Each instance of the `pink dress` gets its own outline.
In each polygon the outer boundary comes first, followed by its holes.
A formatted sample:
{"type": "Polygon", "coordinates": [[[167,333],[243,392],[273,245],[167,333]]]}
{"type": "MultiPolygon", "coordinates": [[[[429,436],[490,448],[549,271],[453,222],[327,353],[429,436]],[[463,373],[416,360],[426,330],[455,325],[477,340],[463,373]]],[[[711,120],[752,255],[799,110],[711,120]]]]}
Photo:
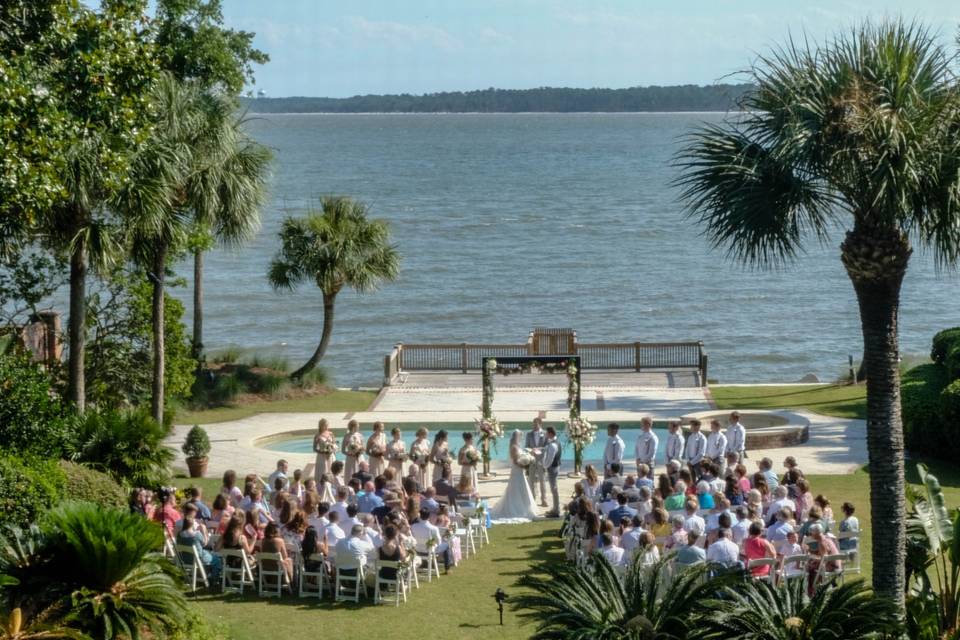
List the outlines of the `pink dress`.
{"type": "MultiPolygon", "coordinates": [[[[767,545],[764,540],[758,537],[748,537],[743,542],[743,552],[748,561],[751,560],[768,557],[767,552],[767,545]]],[[[765,576],[769,574],[770,568],[769,564],[751,569],[752,576],[765,576]]]]}

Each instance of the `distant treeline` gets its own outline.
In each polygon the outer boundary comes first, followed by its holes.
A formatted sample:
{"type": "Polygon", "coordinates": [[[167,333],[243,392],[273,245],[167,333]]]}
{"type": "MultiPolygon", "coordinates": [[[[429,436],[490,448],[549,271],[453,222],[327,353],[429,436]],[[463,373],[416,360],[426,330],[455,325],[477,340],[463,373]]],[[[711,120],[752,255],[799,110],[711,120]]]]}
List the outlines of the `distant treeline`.
{"type": "Polygon", "coordinates": [[[752,87],[747,84],[717,84],[706,86],[691,85],[638,87],[623,89],[540,88],[521,90],[490,89],[464,92],[447,92],[419,95],[404,94],[394,95],[369,95],[339,98],[302,97],[243,99],[243,103],[253,113],[300,113],[425,112],[429,113],[450,112],[637,112],[664,111],[725,111],[735,107],[738,98],[752,87]]]}

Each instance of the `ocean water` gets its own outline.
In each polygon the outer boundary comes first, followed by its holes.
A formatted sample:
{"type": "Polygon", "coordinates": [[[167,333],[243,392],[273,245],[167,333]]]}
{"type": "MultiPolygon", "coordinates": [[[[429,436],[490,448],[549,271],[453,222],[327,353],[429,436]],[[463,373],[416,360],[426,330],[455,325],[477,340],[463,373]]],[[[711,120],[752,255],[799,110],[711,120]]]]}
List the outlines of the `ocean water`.
{"type": "MultiPolygon", "coordinates": [[[[262,229],[256,239],[239,250],[216,249],[206,261],[205,343],[210,352],[230,346],[286,357],[292,366],[300,364],[318,344],[322,323],[321,293],[307,282],[294,293],[274,293],[266,279],[267,265],[279,246],[277,232],[284,216],[304,214],[324,194],[347,194],[370,203],[373,215],[388,220],[403,260],[401,278],[372,294],[340,293],[333,339],[324,363],[339,386],[380,385],[383,358],[396,342],[523,342],[534,326],[573,327],[584,342],[703,340],[711,360],[710,376],[723,382],[793,381],[810,372],[831,380],[845,370],[848,353],[858,358],[862,348],[857,308],[852,289],[839,260],[840,230],[823,246],[809,242],[806,254],[788,268],[774,272],[749,270],[713,250],[694,221],[685,219],[671,182],[677,171],[669,164],[683,136],[700,122],[720,120],[719,114],[415,114],[353,115],[253,115],[251,134],[275,151],[276,162],[262,229]]],[[[901,344],[904,354],[927,354],[933,332],[960,323],[960,282],[954,272],[938,273],[930,255],[917,250],[902,290],[901,344]]],[[[190,287],[174,292],[187,302],[189,327],[190,287]]],[[[193,266],[184,262],[177,271],[189,280],[193,266]]]]}

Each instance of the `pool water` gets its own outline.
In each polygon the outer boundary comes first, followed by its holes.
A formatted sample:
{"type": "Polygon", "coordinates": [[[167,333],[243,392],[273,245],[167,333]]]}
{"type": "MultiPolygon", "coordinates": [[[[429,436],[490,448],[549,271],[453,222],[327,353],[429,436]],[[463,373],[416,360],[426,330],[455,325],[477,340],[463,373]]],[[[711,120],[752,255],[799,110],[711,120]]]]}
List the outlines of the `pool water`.
{"type": "MultiPolygon", "coordinates": [[[[430,429],[430,439],[440,428],[448,431],[451,450],[459,449],[463,445],[462,432],[474,432],[473,423],[433,423],[426,425],[412,424],[406,425],[388,425],[388,430],[398,426],[403,430],[402,437],[409,449],[415,438],[415,432],[421,425],[430,429]]],[[[312,453],[313,436],[295,436],[288,438],[275,440],[261,445],[262,449],[282,453],[312,453]]],[[[504,423],[504,437],[498,440],[492,454],[493,460],[509,461],[509,437],[514,429],[520,429],[526,433],[530,428],[529,423],[504,423]]],[[[625,461],[632,461],[634,457],[634,447],[641,431],[639,422],[620,422],[620,435],[625,443],[625,461]]],[[[605,425],[598,425],[598,430],[595,440],[585,449],[583,458],[585,462],[601,461],[607,440],[605,425]]],[[[573,449],[564,436],[562,423],[545,422],[544,426],[552,425],[557,430],[560,442],[563,447],[562,458],[565,464],[573,464],[573,449]]],[[[657,457],[658,464],[662,464],[667,432],[665,423],[655,423],[654,431],[659,437],[657,457]]],[[[368,425],[361,425],[361,432],[366,440],[373,432],[368,425]]],[[[392,438],[388,435],[388,441],[392,438]]]]}

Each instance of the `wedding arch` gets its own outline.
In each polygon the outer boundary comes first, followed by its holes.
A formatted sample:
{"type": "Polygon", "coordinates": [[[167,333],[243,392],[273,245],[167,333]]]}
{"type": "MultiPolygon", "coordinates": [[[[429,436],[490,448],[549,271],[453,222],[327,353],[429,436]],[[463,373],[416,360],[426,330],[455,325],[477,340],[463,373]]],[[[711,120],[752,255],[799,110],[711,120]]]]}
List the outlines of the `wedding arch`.
{"type": "Polygon", "coordinates": [[[504,376],[536,372],[541,373],[565,373],[567,377],[567,403],[570,420],[579,420],[581,405],[581,382],[580,355],[535,355],[533,356],[483,356],[482,377],[482,418],[478,423],[483,462],[483,477],[490,477],[490,443],[502,435],[502,428],[493,414],[492,407],[494,396],[494,377],[499,374],[504,376]]]}

